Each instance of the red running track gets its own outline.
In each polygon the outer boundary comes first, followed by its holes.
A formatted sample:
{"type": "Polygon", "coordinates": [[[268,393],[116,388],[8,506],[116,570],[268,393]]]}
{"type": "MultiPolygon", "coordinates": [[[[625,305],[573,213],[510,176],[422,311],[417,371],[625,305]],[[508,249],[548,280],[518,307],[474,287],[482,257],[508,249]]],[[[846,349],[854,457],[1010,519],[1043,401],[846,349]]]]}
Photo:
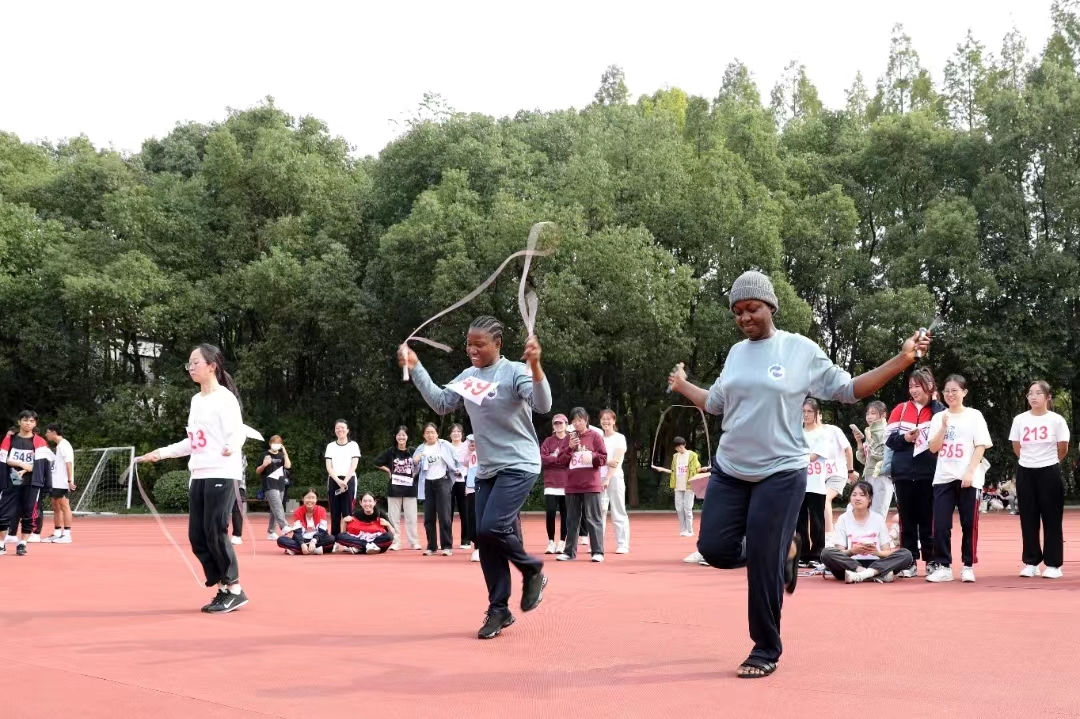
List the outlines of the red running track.
{"type": "MultiPolygon", "coordinates": [[[[208,598],[151,518],[84,519],[76,523],[73,545],[31,545],[28,557],[0,557],[5,600],[0,611],[0,693],[13,716],[72,717],[288,717],[324,719],[356,715],[487,719],[647,717],[897,717],[1059,717],[1080,715],[1080,559],[1066,547],[1065,580],[1019,579],[1019,519],[1006,515],[982,516],[977,585],[929,585],[920,578],[886,585],[844,586],[831,580],[803,579],[784,609],[785,655],[776,674],[764,680],[736,680],[734,670],[748,652],[744,574],[681,563],[694,541],[679,537],[675,515],[632,515],[633,553],[601,564],[549,562],[550,583],[543,605],[491,642],[474,638],[487,602],[479,568],[463,550],[448,558],[406,551],[378,556],[285,557],[264,536],[265,518],[255,516],[241,551],[241,576],[252,603],[232,615],[207,616],[197,610],[208,598]]],[[[543,551],[543,524],[530,516],[524,528],[529,549],[543,551]]],[[[1066,538],[1080,535],[1080,512],[1066,514],[1066,538]]],[[[183,541],[185,519],[169,519],[170,530],[183,541]]]]}

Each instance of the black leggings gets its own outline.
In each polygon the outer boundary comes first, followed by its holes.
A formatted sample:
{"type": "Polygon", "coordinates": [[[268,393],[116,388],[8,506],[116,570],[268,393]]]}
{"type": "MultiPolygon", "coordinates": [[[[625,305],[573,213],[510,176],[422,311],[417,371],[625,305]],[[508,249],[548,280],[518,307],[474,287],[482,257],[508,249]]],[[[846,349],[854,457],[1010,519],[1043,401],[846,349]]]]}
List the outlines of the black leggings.
{"type": "MultiPolygon", "coordinates": [[[[352,478],[347,484],[347,491],[337,494],[339,488],[336,482],[328,479],[328,502],[331,518],[330,533],[333,537],[341,532],[342,519],[349,516],[353,513],[356,488],[356,479],[352,478]]],[[[338,478],[344,480],[344,475],[338,478]]]]}
{"type": "Polygon", "coordinates": [[[548,541],[555,541],[555,524],[556,512],[558,512],[560,519],[560,532],[559,539],[565,541],[567,534],[567,514],[566,499],[564,495],[545,495],[546,525],[548,541]]]}

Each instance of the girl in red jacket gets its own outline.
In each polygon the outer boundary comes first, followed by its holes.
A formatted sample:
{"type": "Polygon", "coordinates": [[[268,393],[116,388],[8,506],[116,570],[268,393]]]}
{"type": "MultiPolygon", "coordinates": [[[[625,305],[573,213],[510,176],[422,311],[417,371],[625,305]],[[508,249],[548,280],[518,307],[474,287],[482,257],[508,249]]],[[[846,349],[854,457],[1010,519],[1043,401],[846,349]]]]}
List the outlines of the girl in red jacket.
{"type": "Polygon", "coordinates": [[[560,562],[576,559],[578,533],[584,512],[584,521],[588,529],[593,562],[604,562],[603,535],[601,521],[601,494],[603,486],[599,468],[607,463],[606,446],[602,434],[589,426],[589,416],[583,408],[578,407],[571,411],[570,416],[573,429],[568,445],[572,452],[567,475],[565,491],[568,519],[568,535],[563,553],[556,557],[560,562]]]}
{"type": "Polygon", "coordinates": [[[317,504],[318,498],[314,489],[310,487],[303,497],[303,504],[294,512],[292,525],[277,541],[278,546],[283,548],[286,554],[321,554],[330,552],[335,539],[328,531],[327,511],[317,504]]]}
{"type": "Polygon", "coordinates": [[[568,468],[573,453],[569,448],[569,436],[567,432],[567,417],[562,414],[556,414],[552,420],[553,434],[544,440],[540,449],[543,471],[546,524],[548,540],[546,554],[560,554],[564,552],[568,526],[565,490],[568,468]],[[555,538],[555,527],[556,513],[559,514],[561,522],[559,538],[557,544],[555,538]]]}

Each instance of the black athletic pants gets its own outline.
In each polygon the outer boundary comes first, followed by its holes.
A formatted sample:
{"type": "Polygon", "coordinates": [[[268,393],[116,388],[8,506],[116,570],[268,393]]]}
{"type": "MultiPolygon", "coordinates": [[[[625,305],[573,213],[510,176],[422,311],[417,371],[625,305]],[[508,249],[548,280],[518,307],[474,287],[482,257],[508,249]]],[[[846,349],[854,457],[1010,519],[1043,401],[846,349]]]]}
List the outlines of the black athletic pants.
{"type": "Polygon", "coordinates": [[[560,522],[560,530],[559,539],[565,541],[567,534],[567,514],[566,497],[563,495],[545,495],[546,524],[547,536],[549,541],[555,541],[556,512],[559,514],[560,522]]]}
{"type": "Polygon", "coordinates": [[[1028,565],[1037,566],[1042,562],[1048,567],[1060,568],[1063,563],[1063,524],[1064,488],[1059,464],[1041,468],[1017,467],[1016,491],[1018,496],[1021,528],[1023,540],[1022,561],[1028,565]],[[1040,524],[1042,529],[1042,543],[1040,546],[1040,524]]]}
{"type": "Polygon", "coordinates": [[[935,561],[933,528],[934,524],[934,486],[931,480],[898,480],[893,479],[900,525],[901,541],[902,546],[909,551],[915,560],[919,559],[921,546],[921,558],[927,563],[935,561]]]}
{"type": "Polygon", "coordinates": [[[470,542],[469,515],[469,503],[466,499],[466,485],[465,481],[454,481],[451,490],[451,520],[454,510],[459,514],[461,545],[464,545],[470,542]]]}
{"type": "MultiPolygon", "coordinates": [[[[349,480],[346,492],[338,493],[339,488],[337,483],[328,479],[328,502],[331,518],[330,535],[335,536],[341,532],[342,518],[352,515],[354,508],[354,500],[356,492],[356,478],[349,480]]],[[[344,475],[338,478],[344,480],[344,475]]]]}
{"type": "Polygon", "coordinates": [[[220,584],[235,584],[238,580],[238,563],[229,538],[228,527],[232,509],[235,505],[235,479],[192,479],[189,488],[189,524],[188,535],[192,550],[202,566],[208,587],[220,584]]]}
{"type": "Polygon", "coordinates": [[[240,500],[234,502],[234,506],[232,512],[232,535],[236,537],[242,537],[244,524],[244,509],[241,503],[246,502],[247,497],[245,488],[239,488],[240,500]]]}
{"type": "Polygon", "coordinates": [[[934,495],[934,558],[941,566],[952,567],[952,552],[951,547],[953,516],[954,509],[958,511],[962,532],[962,565],[970,567],[977,563],[978,520],[981,501],[981,489],[974,487],[962,488],[960,479],[944,484],[933,485],[934,495]]]}
{"type": "Polygon", "coordinates": [[[41,488],[25,484],[11,487],[0,493],[0,541],[4,541],[4,535],[8,533],[9,528],[12,533],[16,533],[21,522],[24,538],[35,531],[35,522],[38,522],[38,531],[40,522],[38,517],[41,488]]]}
{"type": "Polygon", "coordinates": [[[806,492],[803,499],[796,527],[796,531],[801,535],[800,560],[804,562],[820,562],[822,550],[825,546],[825,523],[824,518],[826,495],[806,492]]]}
{"type": "Polygon", "coordinates": [[[427,550],[435,552],[440,549],[449,550],[453,548],[451,502],[453,480],[448,477],[432,480],[425,480],[424,523],[427,541],[427,550]]]}

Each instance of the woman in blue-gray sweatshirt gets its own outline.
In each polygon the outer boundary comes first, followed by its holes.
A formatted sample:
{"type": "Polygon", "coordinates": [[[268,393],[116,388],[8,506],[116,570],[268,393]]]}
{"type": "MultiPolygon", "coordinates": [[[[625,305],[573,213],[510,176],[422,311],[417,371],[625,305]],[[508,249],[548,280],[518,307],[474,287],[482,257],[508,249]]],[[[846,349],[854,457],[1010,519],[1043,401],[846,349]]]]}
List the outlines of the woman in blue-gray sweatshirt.
{"type": "Polygon", "coordinates": [[[472,364],[444,389],[434,383],[415,354],[406,346],[399,347],[399,364],[409,367],[412,381],[431,408],[442,416],[465,405],[474,432],[478,467],[475,483],[476,542],[489,596],[489,609],[477,637],[490,640],[515,621],[508,607],[511,591],[511,562],[523,575],[521,609],[524,613],[536,608],[542,599],[547,580],[541,560],[526,553],[514,527],[517,517],[541,471],[539,444],[532,421],[532,412],[548,413],[551,408],[551,390],[540,363],[541,347],[535,335],[526,340],[523,362],[513,362],[501,356],[503,324],[492,316],[478,317],[469,328],[466,348],[472,364]]]}
{"type": "Polygon", "coordinates": [[[782,651],[779,628],[785,583],[788,593],[794,591],[797,574],[795,566],[799,543],[795,526],[805,490],[809,449],[803,437],[801,409],[805,396],[849,403],[870,395],[914,363],[917,351],[925,354],[930,344],[929,335],[917,333],[906,341],[901,352],[881,366],[855,378],[832,363],[819,346],[802,336],[776,329],[772,319],[779,305],[770,279],[752,270],[738,277],[729,291],[730,307],[737,325],[747,339],[732,346],[720,376],[709,390],[689,383],[681,364],[669,376],[669,386],[712,415],[723,415],[721,436],[713,463],[700,523],[698,550],[707,564],[717,568],[747,567],[749,629],[754,648],[738,670],[739,678],[761,678],[773,674],[782,651]]]}

